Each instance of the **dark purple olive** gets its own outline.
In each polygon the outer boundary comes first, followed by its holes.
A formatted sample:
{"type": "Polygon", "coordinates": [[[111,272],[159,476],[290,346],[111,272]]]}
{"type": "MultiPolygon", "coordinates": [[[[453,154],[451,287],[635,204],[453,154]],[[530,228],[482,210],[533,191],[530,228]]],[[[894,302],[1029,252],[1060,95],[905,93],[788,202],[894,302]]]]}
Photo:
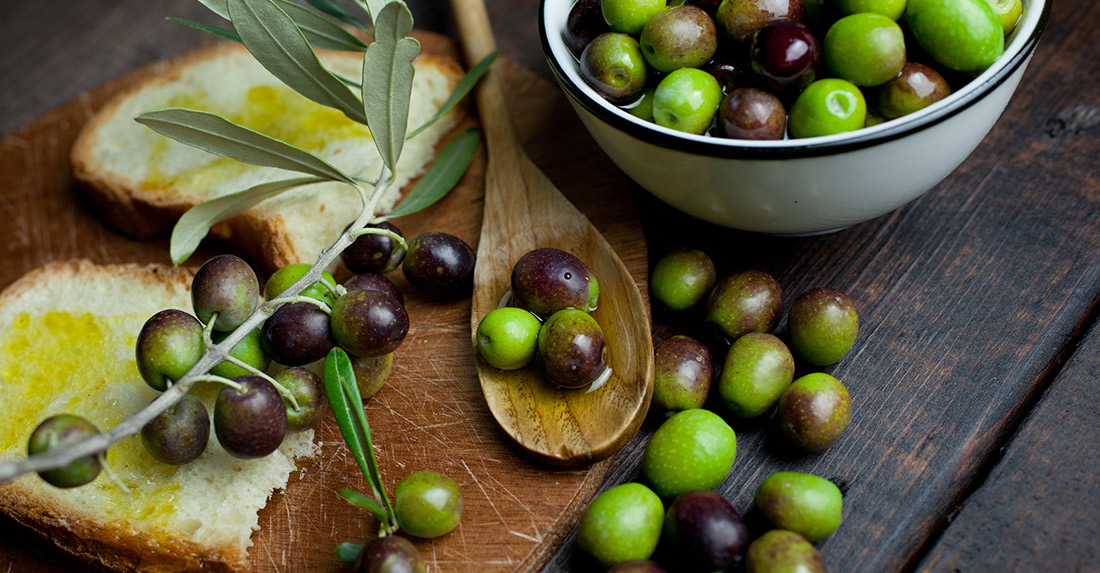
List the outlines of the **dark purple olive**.
{"type": "Polygon", "coordinates": [[[323,358],[335,345],[332,335],[329,316],[315,304],[307,302],[298,302],[284,305],[265,321],[262,330],[262,347],[274,362],[287,366],[302,366],[323,358]]]}
{"type": "Polygon", "coordinates": [[[286,407],[280,394],[271,383],[261,377],[250,375],[234,379],[241,389],[226,386],[219,392],[214,405],[214,427],[219,443],[232,456],[243,459],[261,458],[274,452],[282,442],[287,431],[286,407]]]}
{"type": "Polygon", "coordinates": [[[391,535],[373,540],[364,547],[357,559],[354,569],[360,573],[426,573],[426,566],[417,548],[410,542],[402,537],[391,535]]]}
{"type": "Polygon", "coordinates": [[[671,546],[672,553],[677,556],[678,570],[704,572],[724,570],[732,566],[739,560],[749,541],[749,532],[739,513],[723,496],[711,490],[693,490],[679,495],[670,505],[666,514],[665,535],[671,546]]]}
{"type": "Polygon", "coordinates": [[[588,311],[595,309],[598,301],[598,283],[586,264],[571,253],[553,248],[539,248],[524,254],[513,266],[511,277],[513,304],[544,318],[560,310],[570,308],[588,311]]]}
{"type": "MultiPolygon", "coordinates": [[[[355,273],[388,273],[396,269],[402,262],[406,254],[406,248],[390,237],[383,234],[368,233],[359,236],[340,254],[346,268],[355,273]]],[[[383,222],[373,225],[367,225],[371,228],[387,230],[404,238],[403,233],[394,225],[388,222],[383,222]]]]}
{"type": "Polygon", "coordinates": [[[456,236],[440,232],[426,232],[415,236],[408,242],[408,252],[402,267],[408,281],[433,298],[444,299],[456,299],[470,296],[472,290],[473,272],[477,256],[470,246],[456,236]]]}
{"type": "Polygon", "coordinates": [[[777,20],[768,23],[753,35],[750,58],[753,71],[764,80],[768,87],[778,94],[796,94],[815,80],[822,58],[821,45],[810,29],[801,23],[790,20],[777,20]]]}
{"type": "Polygon", "coordinates": [[[315,373],[303,367],[293,367],[278,372],[273,378],[294,397],[298,407],[294,407],[287,398],[283,398],[286,405],[287,421],[287,431],[296,432],[314,427],[323,416],[327,408],[328,400],[322,379],[315,373]]]}
{"type": "Polygon", "coordinates": [[[837,378],[822,372],[814,372],[795,379],[780,398],[776,407],[777,422],[785,435],[802,450],[810,452],[824,449],[834,443],[846,429],[850,421],[851,413],[851,399],[847,389],[837,378]]]}
{"type": "Polygon", "coordinates": [[[140,438],[147,451],[160,462],[172,465],[180,465],[188,463],[196,459],[205,451],[210,436],[210,420],[208,412],[201,400],[190,394],[186,394],[176,403],[155,417],[141,429],[140,438]]]}
{"type": "Polygon", "coordinates": [[[336,344],[352,355],[367,357],[375,357],[391,353],[398,348],[405,338],[409,328],[409,317],[404,307],[391,296],[383,292],[370,290],[358,290],[349,292],[337,299],[332,309],[330,321],[333,338],[336,344]]]}
{"type": "Polygon", "coordinates": [[[567,17],[565,30],[563,34],[563,39],[575,56],[579,56],[590,41],[602,33],[610,31],[610,28],[602,15],[601,0],[578,0],[571,9],[567,17]]]}
{"type": "Polygon", "coordinates": [[[343,283],[344,287],[348,292],[358,290],[370,290],[382,292],[390,295],[402,305],[405,303],[404,296],[400,289],[388,278],[382,274],[372,273],[365,273],[354,275],[343,283]]]}
{"type": "Polygon", "coordinates": [[[711,386],[714,370],[712,358],[707,347],[695,339],[684,335],[676,335],[665,340],[655,347],[653,405],[669,410],[681,410],[704,407],[711,386]]]}
{"type": "Polygon", "coordinates": [[[747,60],[743,60],[723,55],[719,55],[713,59],[701,68],[715,77],[722,89],[723,94],[728,94],[745,82],[745,78],[749,76],[750,65],[747,60]]]}
{"type": "Polygon", "coordinates": [[[196,316],[202,323],[207,324],[217,314],[212,328],[219,331],[232,331],[247,319],[256,308],[259,302],[259,285],[257,277],[249,264],[239,257],[227,254],[215,256],[204,263],[196,273],[192,282],[191,297],[196,316]]]}
{"type": "MultiPolygon", "coordinates": [[[[58,414],[45,419],[32,431],[27,448],[28,456],[48,452],[56,448],[63,448],[77,444],[99,433],[98,429],[91,423],[82,417],[70,414],[58,414]]],[[[47,470],[37,473],[43,480],[58,488],[70,488],[84,485],[94,480],[103,468],[99,456],[93,454],[75,460],[64,467],[47,470]]]]}
{"type": "Polygon", "coordinates": [[[553,383],[561,387],[573,389],[585,387],[597,380],[607,370],[607,355],[606,340],[601,328],[592,316],[582,310],[566,309],[555,313],[546,320],[539,332],[537,340],[537,360],[544,376],[553,383]]]}
{"type": "Polygon", "coordinates": [[[776,140],[783,139],[786,127],[786,111],[780,99],[769,92],[755,88],[744,87],[733,90],[718,108],[717,123],[719,133],[725,138],[752,140],[776,140]]]}
{"type": "Polygon", "coordinates": [[[688,0],[684,3],[700,7],[713,17],[721,3],[723,0],[688,0]]]}

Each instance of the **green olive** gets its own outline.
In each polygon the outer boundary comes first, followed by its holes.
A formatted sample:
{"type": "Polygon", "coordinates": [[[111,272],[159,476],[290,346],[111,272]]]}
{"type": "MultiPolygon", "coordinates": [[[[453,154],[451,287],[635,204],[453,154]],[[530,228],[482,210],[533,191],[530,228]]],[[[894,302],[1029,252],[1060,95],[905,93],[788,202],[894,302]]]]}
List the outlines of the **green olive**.
{"type": "Polygon", "coordinates": [[[463,509],[463,497],[460,489],[456,482],[444,474],[428,471],[420,471],[407,476],[400,481],[395,492],[395,509],[400,527],[411,535],[424,538],[433,538],[442,536],[454,530],[459,524],[463,509]]]}
{"type": "Polygon", "coordinates": [[[839,488],[829,480],[807,473],[784,471],[771,474],[758,487],[754,496],[754,505],[774,527],[792,531],[813,542],[823,539],[833,533],[841,525],[843,501],[839,488]]]}
{"type": "Polygon", "coordinates": [[[729,475],[736,455],[736,436],[734,430],[718,415],[703,409],[682,410],[661,424],[650,439],[643,454],[642,471],[654,490],[663,497],[672,498],[693,489],[713,489],[729,475]]]}
{"type": "Polygon", "coordinates": [[[908,27],[917,41],[937,62],[950,69],[961,72],[981,72],[994,62],[1004,51],[1004,27],[986,0],[909,0],[906,12],[908,27]]]}
{"type": "Polygon", "coordinates": [[[646,560],[653,554],[661,535],[664,521],[664,508],[660,499],[652,490],[639,483],[626,483],[611,488],[599,494],[583,512],[577,525],[576,539],[580,549],[592,556],[606,567],[632,560],[646,560]]]}

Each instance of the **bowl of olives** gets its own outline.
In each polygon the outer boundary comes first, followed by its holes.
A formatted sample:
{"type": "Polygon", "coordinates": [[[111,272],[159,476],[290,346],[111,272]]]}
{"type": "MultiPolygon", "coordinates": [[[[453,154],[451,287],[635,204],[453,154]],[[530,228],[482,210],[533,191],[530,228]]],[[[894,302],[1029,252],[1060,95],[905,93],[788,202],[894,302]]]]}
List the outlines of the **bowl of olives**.
{"type": "Polygon", "coordinates": [[[540,38],[549,67],[587,130],[617,166],[658,199],[696,218],[739,230],[784,235],[812,234],[833,231],[883,215],[915,199],[947,177],[976,148],[1004,111],[1034,52],[1051,7],[1048,0],[540,0],[540,38]]]}

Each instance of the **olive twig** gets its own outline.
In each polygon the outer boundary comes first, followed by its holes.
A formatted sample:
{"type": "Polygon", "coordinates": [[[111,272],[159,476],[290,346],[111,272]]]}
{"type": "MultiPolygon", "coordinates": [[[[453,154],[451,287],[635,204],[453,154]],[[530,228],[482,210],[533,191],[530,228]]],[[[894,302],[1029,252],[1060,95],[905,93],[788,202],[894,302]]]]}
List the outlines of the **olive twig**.
{"type": "Polygon", "coordinates": [[[387,229],[375,227],[365,227],[352,233],[353,237],[357,238],[360,236],[371,234],[382,235],[387,237],[394,241],[403,250],[408,250],[407,240],[401,235],[387,229]]]}
{"type": "Polygon", "coordinates": [[[292,295],[294,296],[282,296],[263,303],[263,306],[267,306],[276,309],[286,304],[293,303],[309,303],[315,305],[327,314],[331,315],[331,309],[328,304],[320,300],[306,296],[292,295]]]}

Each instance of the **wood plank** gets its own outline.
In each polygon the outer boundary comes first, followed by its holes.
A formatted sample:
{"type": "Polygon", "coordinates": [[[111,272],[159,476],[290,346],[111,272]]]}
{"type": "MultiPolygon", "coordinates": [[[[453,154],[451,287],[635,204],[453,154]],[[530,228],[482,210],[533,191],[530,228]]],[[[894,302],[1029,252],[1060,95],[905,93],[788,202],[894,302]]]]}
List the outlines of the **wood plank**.
{"type": "MultiPolygon", "coordinates": [[[[758,236],[709,227],[674,214],[654,199],[639,201],[653,260],[674,247],[695,246],[714,254],[721,275],[754,266],[775,274],[790,299],[812,286],[830,286],[847,291],[862,311],[862,332],[853,353],[829,370],[848,385],[853,399],[853,419],[848,431],[829,449],[811,456],[794,453],[775,437],[771,425],[733,424],[740,442],[732,475],[717,489],[746,513],[757,483],[778,469],[804,471],[833,479],[845,487],[845,522],[834,535],[818,544],[830,571],[894,571],[915,568],[963,497],[978,484],[1033,402],[1040,384],[1100,293],[1100,129],[1086,120],[1100,112],[1093,87],[1100,84],[1100,65],[1086,54],[1100,42],[1100,30],[1086,23],[1100,19],[1100,6],[1093,3],[1057,2],[1038,52],[1010,106],[983,144],[953,175],[919,200],[879,219],[828,236],[796,239],[758,236]]],[[[620,453],[603,487],[638,478],[644,434],[620,453]]],[[[655,343],[677,332],[700,334],[694,318],[673,317],[654,309],[655,343]]],[[[570,537],[548,566],[551,571],[592,570],[570,537]]],[[[1051,569],[1074,570],[1075,556],[1050,554],[1051,569]]],[[[651,432],[661,420],[651,416],[642,432],[651,432]]],[[[1085,462],[1096,468],[1100,455],[1090,451],[1085,462]]],[[[1100,516],[1095,505],[1086,511],[1091,520],[1100,516]]],[[[986,570],[981,562],[969,562],[973,570],[986,570]]]]}
{"type": "Polygon", "coordinates": [[[1100,327],[1095,325],[1035,408],[1030,414],[993,471],[977,491],[969,497],[919,569],[923,571],[966,571],[987,570],[1042,571],[1094,571],[1100,562],[1100,520],[1095,519],[1100,500],[1099,464],[1095,445],[1100,442],[1100,427],[1096,422],[1100,412],[1096,398],[1100,393],[1100,327]]]}

